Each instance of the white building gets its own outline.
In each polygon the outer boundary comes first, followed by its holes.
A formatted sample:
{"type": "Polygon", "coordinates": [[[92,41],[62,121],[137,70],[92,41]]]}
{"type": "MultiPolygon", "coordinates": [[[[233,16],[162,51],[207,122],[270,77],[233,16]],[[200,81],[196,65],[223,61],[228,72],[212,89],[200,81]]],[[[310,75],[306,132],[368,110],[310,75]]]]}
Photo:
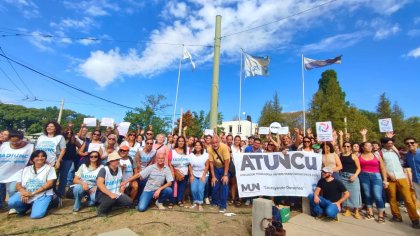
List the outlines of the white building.
{"type": "Polygon", "coordinates": [[[258,127],[258,125],[247,120],[243,120],[239,121],[237,120],[235,121],[226,121],[221,123],[223,124],[218,126],[222,128],[223,128],[226,135],[230,134],[234,136],[236,135],[240,135],[242,140],[246,140],[249,136],[255,135],[256,132],[255,132],[258,127]]]}

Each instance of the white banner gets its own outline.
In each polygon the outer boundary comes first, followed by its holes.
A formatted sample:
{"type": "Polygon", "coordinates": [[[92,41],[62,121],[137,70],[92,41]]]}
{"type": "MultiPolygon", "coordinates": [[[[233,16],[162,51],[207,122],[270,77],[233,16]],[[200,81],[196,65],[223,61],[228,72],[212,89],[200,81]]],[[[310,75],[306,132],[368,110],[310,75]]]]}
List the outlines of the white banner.
{"type": "Polygon", "coordinates": [[[269,134],[270,130],[269,131],[269,127],[259,127],[259,132],[257,132],[261,135],[265,135],[269,134]]]}
{"type": "Polygon", "coordinates": [[[324,122],[316,122],[316,126],[317,138],[318,141],[333,141],[333,129],[331,121],[328,121],[324,122]]]}
{"type": "Polygon", "coordinates": [[[321,177],[322,154],[317,153],[305,152],[300,151],[298,152],[288,152],[284,156],[282,152],[274,153],[235,153],[233,158],[235,165],[237,182],[239,197],[270,196],[299,196],[306,197],[313,192],[318,181],[321,177]]]}
{"type": "Polygon", "coordinates": [[[84,118],[83,123],[87,125],[85,126],[92,127],[96,127],[97,123],[97,122],[96,118],[84,118]]]}
{"type": "Polygon", "coordinates": [[[391,118],[388,118],[384,119],[380,119],[378,120],[379,124],[380,132],[391,132],[393,131],[393,127],[392,120],[391,118]]]}
{"type": "Polygon", "coordinates": [[[112,127],[114,127],[114,122],[115,124],[114,118],[109,118],[103,117],[105,118],[102,118],[101,122],[101,126],[112,127]]]}
{"type": "Polygon", "coordinates": [[[119,133],[119,135],[125,136],[128,133],[129,129],[131,123],[129,122],[122,122],[118,125],[117,129],[119,133]]]}

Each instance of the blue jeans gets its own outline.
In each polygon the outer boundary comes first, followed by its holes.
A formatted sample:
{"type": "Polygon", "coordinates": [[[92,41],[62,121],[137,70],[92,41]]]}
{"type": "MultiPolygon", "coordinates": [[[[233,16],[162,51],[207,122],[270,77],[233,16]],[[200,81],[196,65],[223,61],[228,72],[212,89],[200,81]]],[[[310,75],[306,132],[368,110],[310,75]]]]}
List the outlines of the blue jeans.
{"type": "MultiPolygon", "coordinates": [[[[212,205],[214,205],[218,206],[222,209],[226,209],[227,205],[226,204],[228,195],[229,185],[227,184],[222,184],[221,180],[224,174],[224,168],[220,168],[214,167],[215,176],[217,180],[214,187],[212,191],[212,205]]],[[[229,179],[229,175],[228,173],[228,177],[229,179]]]]}
{"type": "Polygon", "coordinates": [[[380,212],[385,210],[385,206],[383,197],[382,193],[383,193],[382,179],[380,173],[375,173],[361,172],[359,175],[359,180],[361,184],[362,188],[365,198],[365,203],[368,208],[372,208],[373,201],[375,201],[376,206],[380,212]],[[372,195],[373,192],[373,197],[372,195]]]}
{"type": "Polygon", "coordinates": [[[309,198],[311,215],[315,217],[318,216],[325,214],[328,218],[336,218],[339,211],[337,205],[326,199],[321,196],[318,196],[320,200],[318,204],[317,205],[314,201],[314,194],[311,194],[307,197],[309,198]]]}
{"type": "Polygon", "coordinates": [[[56,191],[58,197],[63,198],[64,194],[65,194],[65,190],[67,183],[67,177],[71,167],[73,164],[73,160],[63,160],[60,166],[59,173],[59,184],[56,191]]]}
{"type": "Polygon", "coordinates": [[[84,191],[82,186],[81,184],[77,184],[73,187],[74,201],[74,205],[73,209],[75,210],[79,210],[81,206],[81,200],[84,196],[88,196],[88,206],[93,206],[95,203],[95,193],[93,193],[89,195],[89,193],[88,191],[84,191]]]}
{"type": "Polygon", "coordinates": [[[0,209],[3,208],[3,205],[5,201],[6,193],[6,191],[9,197],[10,198],[16,191],[16,183],[18,182],[11,182],[7,183],[0,183],[0,209]]]}
{"type": "Polygon", "coordinates": [[[74,162],[73,164],[69,170],[67,177],[67,180],[66,185],[69,186],[73,184],[74,177],[75,173],[76,169],[75,171],[74,162]]]}
{"type": "MultiPolygon", "coordinates": [[[[138,205],[138,209],[141,213],[142,212],[146,211],[149,204],[154,195],[155,191],[145,191],[141,194],[140,199],[138,205]]],[[[173,192],[171,187],[166,187],[168,188],[163,189],[160,193],[158,200],[159,203],[163,203],[164,202],[171,197],[173,192]]]]}
{"type": "Polygon", "coordinates": [[[19,214],[23,214],[32,207],[31,214],[30,218],[37,219],[44,217],[46,215],[48,207],[52,199],[52,195],[44,195],[38,198],[30,204],[23,203],[21,199],[21,195],[18,191],[8,200],[8,205],[10,209],[15,209],[19,214]]]}
{"type": "Polygon", "coordinates": [[[200,205],[203,204],[204,194],[204,189],[208,181],[208,177],[206,177],[204,184],[201,180],[201,178],[194,177],[194,179],[192,183],[191,184],[191,190],[193,201],[193,203],[200,204],[200,205]]]}
{"type": "Polygon", "coordinates": [[[148,178],[141,180],[139,180],[139,185],[137,197],[139,199],[144,190],[145,187],[148,180],[148,178]]]}
{"type": "Polygon", "coordinates": [[[172,185],[172,189],[174,189],[175,182],[176,182],[178,186],[177,187],[177,197],[173,197],[173,195],[170,200],[171,203],[174,204],[177,202],[183,202],[183,199],[188,179],[188,175],[185,175],[183,180],[182,181],[178,181],[174,180],[172,185]]]}

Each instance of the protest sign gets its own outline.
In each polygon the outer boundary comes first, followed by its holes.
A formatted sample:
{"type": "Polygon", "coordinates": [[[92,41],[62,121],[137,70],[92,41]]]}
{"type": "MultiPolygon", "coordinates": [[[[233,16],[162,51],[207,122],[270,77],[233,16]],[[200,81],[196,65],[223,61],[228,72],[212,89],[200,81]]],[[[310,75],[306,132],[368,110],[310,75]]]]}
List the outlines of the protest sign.
{"type": "Polygon", "coordinates": [[[261,135],[265,135],[269,134],[269,127],[259,127],[259,134],[261,135]]]}
{"type": "Polygon", "coordinates": [[[276,134],[278,133],[278,129],[281,128],[281,124],[277,122],[272,122],[274,123],[271,123],[269,128],[270,128],[271,133],[275,133],[276,134]]]}
{"type": "Polygon", "coordinates": [[[380,132],[392,132],[393,130],[393,126],[391,118],[386,118],[384,119],[380,119],[378,120],[379,124],[380,132]]]}
{"type": "Polygon", "coordinates": [[[299,151],[297,152],[287,152],[286,156],[282,152],[274,153],[234,153],[234,159],[239,197],[270,196],[300,196],[305,197],[314,191],[317,183],[321,176],[322,155],[318,153],[306,152],[299,151]]]}
{"type": "Polygon", "coordinates": [[[84,118],[83,123],[84,124],[86,124],[86,126],[91,127],[96,127],[97,123],[96,122],[96,118],[84,118]]]}
{"type": "Polygon", "coordinates": [[[112,118],[102,118],[101,122],[101,126],[112,127],[114,127],[114,119],[112,118]]]}
{"type": "Polygon", "coordinates": [[[281,127],[279,128],[278,129],[278,134],[283,135],[287,135],[289,132],[289,127],[281,127]]]}
{"type": "Polygon", "coordinates": [[[333,130],[332,126],[331,121],[327,121],[325,122],[316,122],[316,127],[317,137],[318,141],[333,141],[333,130]]]}
{"type": "Polygon", "coordinates": [[[214,132],[212,129],[205,129],[204,133],[205,135],[209,135],[213,136],[214,132]]]}
{"type": "Polygon", "coordinates": [[[120,135],[126,136],[125,135],[127,134],[131,123],[129,122],[122,122],[118,125],[117,129],[120,135]]]}

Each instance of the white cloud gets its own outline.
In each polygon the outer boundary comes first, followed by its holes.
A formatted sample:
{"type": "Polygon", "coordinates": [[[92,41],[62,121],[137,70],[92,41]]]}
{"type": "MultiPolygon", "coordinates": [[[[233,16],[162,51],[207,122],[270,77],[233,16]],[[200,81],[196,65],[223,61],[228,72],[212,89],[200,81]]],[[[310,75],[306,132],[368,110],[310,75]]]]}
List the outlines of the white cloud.
{"type": "MultiPolygon", "coordinates": [[[[300,1],[283,0],[280,5],[278,0],[251,0],[247,1],[235,0],[189,0],[185,1],[167,1],[162,11],[162,20],[158,23],[159,27],[151,32],[143,51],[132,49],[127,53],[123,53],[116,49],[108,51],[95,51],[79,65],[79,71],[85,76],[95,81],[101,86],[105,86],[118,78],[122,78],[126,75],[131,76],[149,77],[175,67],[183,48],[160,44],[166,42],[199,45],[212,45],[214,40],[215,15],[222,14],[222,36],[278,20],[278,22],[244,33],[239,33],[231,36],[222,38],[221,56],[223,61],[238,60],[241,47],[254,54],[263,53],[268,55],[270,51],[290,45],[297,35],[307,30],[337,22],[343,14],[362,6],[370,8],[383,15],[388,15],[397,11],[408,2],[390,0],[383,4],[378,0],[361,0],[337,1],[312,11],[282,21],[283,18],[319,5],[320,1],[304,0],[300,1]]],[[[333,42],[340,42],[340,47],[349,47],[360,41],[366,34],[364,29],[352,34],[339,34],[323,40],[316,44],[307,45],[306,50],[319,51],[331,50],[334,46],[333,42]]],[[[209,62],[212,58],[213,48],[190,46],[188,48],[198,67],[203,63],[209,62]]],[[[384,31],[379,32],[377,38],[385,38],[399,31],[399,26],[395,24],[389,33],[384,31]]]]}
{"type": "Polygon", "coordinates": [[[420,36],[420,29],[411,29],[413,30],[409,30],[407,33],[407,35],[411,37],[415,37],[420,36]]]}
{"type": "Polygon", "coordinates": [[[306,53],[309,52],[313,53],[316,52],[331,51],[335,51],[352,46],[357,43],[361,40],[366,36],[366,33],[360,32],[355,32],[353,33],[345,34],[341,34],[329,37],[324,39],[317,43],[309,44],[304,46],[302,51],[306,53]]]}
{"type": "Polygon", "coordinates": [[[420,47],[417,48],[412,50],[407,54],[407,56],[416,58],[420,58],[420,47]]]}
{"type": "Polygon", "coordinates": [[[356,24],[356,25],[364,30],[370,31],[375,41],[376,40],[382,40],[390,37],[396,34],[401,31],[399,24],[390,22],[388,19],[384,18],[375,18],[374,20],[368,21],[359,20],[356,24]]]}
{"type": "Polygon", "coordinates": [[[65,1],[63,2],[64,6],[70,9],[74,9],[80,11],[81,11],[90,16],[102,16],[109,15],[111,11],[119,11],[120,9],[119,5],[116,3],[111,3],[107,0],[87,0],[83,1],[65,1]]]}
{"type": "Polygon", "coordinates": [[[29,19],[39,17],[40,15],[38,7],[33,1],[29,0],[5,0],[5,2],[10,4],[16,7],[20,10],[24,17],[29,19]]]}
{"type": "Polygon", "coordinates": [[[45,34],[38,31],[33,31],[35,32],[30,33],[34,35],[33,37],[27,37],[26,39],[37,48],[42,51],[46,51],[51,52],[54,50],[49,46],[53,41],[53,38],[49,37],[45,37],[41,35],[45,35],[45,34]]]}
{"type": "Polygon", "coordinates": [[[385,28],[385,27],[379,29],[375,32],[374,39],[380,40],[388,38],[390,36],[394,35],[400,31],[400,28],[398,24],[395,24],[389,28],[385,28]]]}
{"type": "Polygon", "coordinates": [[[55,22],[51,22],[50,25],[51,27],[60,29],[61,30],[71,29],[80,30],[84,30],[82,31],[89,30],[93,25],[94,27],[94,21],[89,17],[84,17],[80,19],[80,20],[68,18],[64,19],[57,23],[55,22]]]}

